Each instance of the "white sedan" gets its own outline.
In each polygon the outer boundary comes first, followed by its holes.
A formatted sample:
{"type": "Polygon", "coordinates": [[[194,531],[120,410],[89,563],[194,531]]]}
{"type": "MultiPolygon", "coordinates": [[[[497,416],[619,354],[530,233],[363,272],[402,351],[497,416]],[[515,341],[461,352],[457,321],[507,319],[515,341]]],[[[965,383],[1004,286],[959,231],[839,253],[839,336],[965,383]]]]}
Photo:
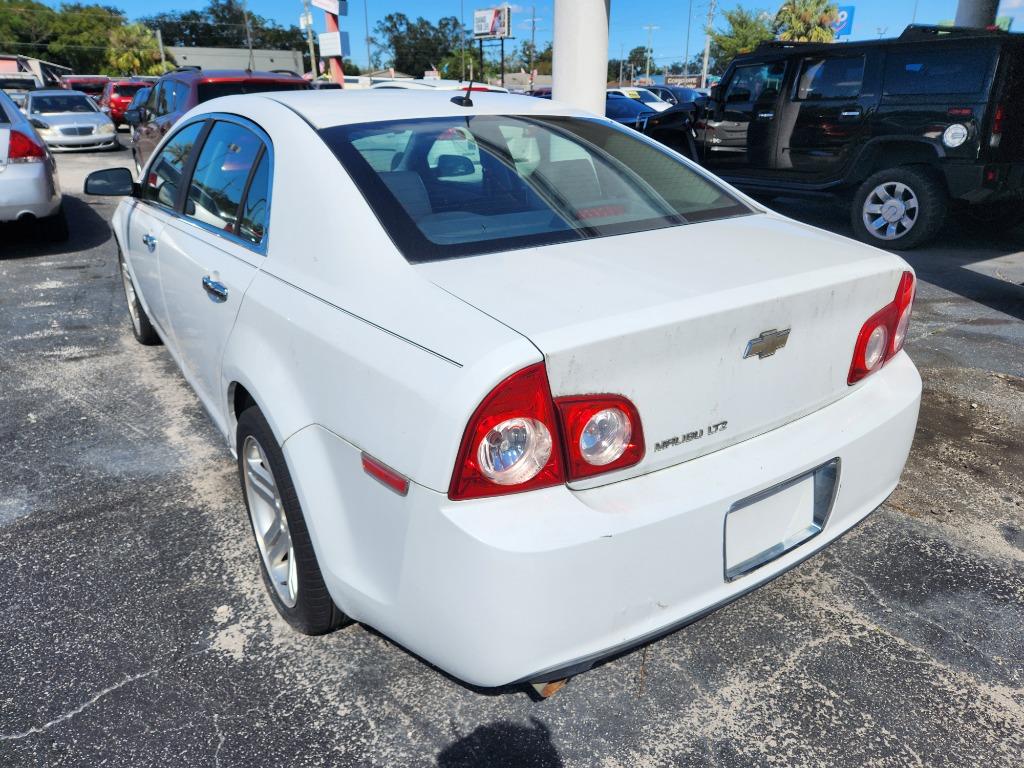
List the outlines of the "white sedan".
{"type": "Polygon", "coordinates": [[[908,455],[920,401],[920,375],[903,350],[916,282],[908,265],[895,255],[809,227],[768,211],[656,142],[607,120],[547,100],[491,93],[473,94],[471,104],[446,92],[279,93],[218,98],[187,113],[165,138],[136,185],[127,168],[95,172],[86,183],[91,194],[126,194],[112,221],[134,334],[142,344],[164,343],[234,452],[269,593],[283,617],[303,633],[327,633],[349,618],[368,623],[442,669],[477,686],[560,680],[606,656],[687,623],[793,567],[864,519],[894,490],[908,455]]]}

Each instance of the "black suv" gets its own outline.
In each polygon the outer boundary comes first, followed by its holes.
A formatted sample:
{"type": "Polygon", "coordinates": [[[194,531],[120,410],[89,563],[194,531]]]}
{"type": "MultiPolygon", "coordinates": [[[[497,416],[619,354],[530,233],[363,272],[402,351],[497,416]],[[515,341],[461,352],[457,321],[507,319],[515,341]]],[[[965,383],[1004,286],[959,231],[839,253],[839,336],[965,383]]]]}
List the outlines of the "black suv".
{"type": "Polygon", "coordinates": [[[752,194],[763,196],[835,196],[849,204],[854,233],[866,242],[897,249],[914,247],[936,234],[949,214],[989,228],[1014,226],[1024,218],[1024,35],[985,30],[917,26],[909,26],[898,39],[839,44],[766,43],[732,61],[695,128],[697,150],[703,163],[719,175],[752,194]]]}

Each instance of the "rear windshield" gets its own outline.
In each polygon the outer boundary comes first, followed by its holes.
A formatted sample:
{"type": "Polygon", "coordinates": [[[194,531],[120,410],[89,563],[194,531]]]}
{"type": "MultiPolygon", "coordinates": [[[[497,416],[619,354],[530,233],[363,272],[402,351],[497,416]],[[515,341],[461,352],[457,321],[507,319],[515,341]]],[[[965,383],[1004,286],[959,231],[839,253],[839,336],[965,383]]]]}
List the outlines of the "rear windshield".
{"type": "Polygon", "coordinates": [[[198,99],[200,103],[219,97],[232,95],[279,91],[308,90],[308,84],[303,82],[242,80],[240,81],[212,82],[200,83],[198,87],[198,99]]]}
{"type": "Polygon", "coordinates": [[[888,95],[919,95],[976,93],[982,90],[994,56],[994,49],[990,47],[971,47],[955,48],[943,46],[931,47],[926,50],[900,49],[890,50],[887,54],[885,70],[884,93],[888,95]]]}
{"type": "Polygon", "coordinates": [[[360,189],[380,221],[409,262],[421,262],[684,225],[688,223],[750,213],[750,209],[718,185],[637,134],[594,119],[560,117],[472,116],[435,118],[337,126],[320,132],[360,189]]]}
{"type": "Polygon", "coordinates": [[[20,90],[24,91],[37,89],[34,79],[30,78],[5,78],[0,75],[0,90],[20,90]]]}
{"type": "Polygon", "coordinates": [[[112,90],[112,96],[119,96],[123,97],[132,96],[145,86],[144,84],[140,83],[138,84],[128,84],[115,86],[112,90]]]}
{"type": "Polygon", "coordinates": [[[84,95],[54,95],[50,96],[34,96],[30,102],[30,112],[35,114],[84,113],[91,113],[97,111],[92,101],[84,95]]]}

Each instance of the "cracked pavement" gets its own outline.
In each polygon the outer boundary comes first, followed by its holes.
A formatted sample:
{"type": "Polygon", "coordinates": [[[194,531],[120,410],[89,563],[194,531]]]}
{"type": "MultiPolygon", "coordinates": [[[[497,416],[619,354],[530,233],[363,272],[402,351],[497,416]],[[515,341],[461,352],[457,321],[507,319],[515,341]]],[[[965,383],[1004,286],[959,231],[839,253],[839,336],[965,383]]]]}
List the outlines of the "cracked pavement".
{"type": "MultiPolygon", "coordinates": [[[[0,437],[4,449],[0,488],[0,573],[4,621],[0,626],[0,764],[14,766],[604,766],[967,766],[1020,766],[1024,750],[1024,362],[1024,232],[973,238],[951,225],[935,245],[907,255],[922,278],[908,348],[923,375],[925,391],[919,428],[902,483],[887,503],[846,537],[776,581],[685,629],[582,674],[549,701],[535,701],[524,688],[469,690],[363,625],[355,625],[318,639],[295,634],[278,618],[264,593],[232,459],[162,347],[143,348],[132,340],[107,223],[114,205],[79,194],[86,169],[131,162],[126,153],[62,156],[59,160],[74,239],[64,247],[38,247],[10,228],[0,228],[0,437]]],[[[778,210],[846,234],[845,215],[828,207],[779,202],[778,210]]]]}

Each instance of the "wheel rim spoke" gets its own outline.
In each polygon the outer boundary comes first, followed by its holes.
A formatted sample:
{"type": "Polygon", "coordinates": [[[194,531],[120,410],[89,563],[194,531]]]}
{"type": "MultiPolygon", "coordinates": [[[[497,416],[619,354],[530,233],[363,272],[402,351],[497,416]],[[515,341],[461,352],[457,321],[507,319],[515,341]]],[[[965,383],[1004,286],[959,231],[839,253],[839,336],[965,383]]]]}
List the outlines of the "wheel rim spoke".
{"type": "Polygon", "coordinates": [[[272,469],[264,451],[254,437],[248,436],[243,444],[242,453],[244,471],[244,485],[250,514],[259,550],[270,581],[281,601],[290,608],[295,605],[299,588],[294,549],[287,518],[272,469]]]}

